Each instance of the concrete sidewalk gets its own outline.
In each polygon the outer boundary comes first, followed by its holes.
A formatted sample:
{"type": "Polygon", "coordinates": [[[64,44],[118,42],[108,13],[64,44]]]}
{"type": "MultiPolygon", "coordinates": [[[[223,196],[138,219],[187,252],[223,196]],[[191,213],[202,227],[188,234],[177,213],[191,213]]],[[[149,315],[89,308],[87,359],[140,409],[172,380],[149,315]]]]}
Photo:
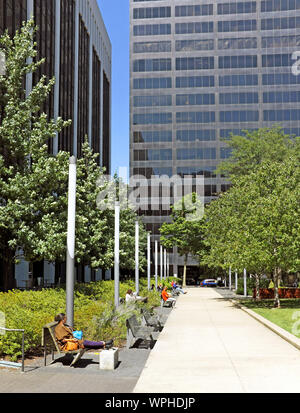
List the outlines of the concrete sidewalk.
{"type": "Polygon", "coordinates": [[[181,296],[169,317],[165,326],[148,358],[144,369],[134,389],[134,393],[284,393],[288,392],[295,393],[300,393],[300,351],[266,327],[237,307],[230,301],[225,299],[214,289],[190,288],[185,296],[181,296]]]}

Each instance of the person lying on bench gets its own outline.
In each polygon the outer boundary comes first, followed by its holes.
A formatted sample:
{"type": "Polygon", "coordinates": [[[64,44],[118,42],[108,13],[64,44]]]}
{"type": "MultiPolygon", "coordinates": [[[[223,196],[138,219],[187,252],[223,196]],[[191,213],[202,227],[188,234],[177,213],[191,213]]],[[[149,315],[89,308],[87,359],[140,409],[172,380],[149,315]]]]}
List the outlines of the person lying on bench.
{"type": "Polygon", "coordinates": [[[80,340],[73,337],[73,332],[72,328],[66,325],[67,319],[65,313],[59,313],[54,319],[59,323],[55,328],[55,335],[59,346],[62,351],[68,351],[68,342],[73,343],[72,350],[76,350],[80,348],[85,349],[93,349],[110,348],[113,344],[113,340],[94,342],[96,341],[80,340]]]}
{"type": "Polygon", "coordinates": [[[178,291],[182,293],[182,294],[186,294],[188,292],[185,292],[182,288],[181,289],[179,285],[177,285],[175,281],[171,281],[173,282],[171,284],[173,289],[178,291]]]}
{"type": "Polygon", "coordinates": [[[176,299],[170,296],[167,292],[167,287],[166,285],[163,289],[163,290],[161,294],[162,299],[166,302],[176,301],[176,299]]]}

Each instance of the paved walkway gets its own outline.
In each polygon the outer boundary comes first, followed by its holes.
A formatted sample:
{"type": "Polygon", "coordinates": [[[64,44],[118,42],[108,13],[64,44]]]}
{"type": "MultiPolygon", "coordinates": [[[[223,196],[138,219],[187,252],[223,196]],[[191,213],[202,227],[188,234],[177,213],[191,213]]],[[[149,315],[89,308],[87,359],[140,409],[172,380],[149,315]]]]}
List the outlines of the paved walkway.
{"type": "Polygon", "coordinates": [[[221,297],[215,289],[190,288],[185,296],[180,296],[177,303],[147,360],[145,367],[134,389],[134,393],[250,393],[282,393],[289,392],[300,393],[300,351],[227,300],[221,297]]]}

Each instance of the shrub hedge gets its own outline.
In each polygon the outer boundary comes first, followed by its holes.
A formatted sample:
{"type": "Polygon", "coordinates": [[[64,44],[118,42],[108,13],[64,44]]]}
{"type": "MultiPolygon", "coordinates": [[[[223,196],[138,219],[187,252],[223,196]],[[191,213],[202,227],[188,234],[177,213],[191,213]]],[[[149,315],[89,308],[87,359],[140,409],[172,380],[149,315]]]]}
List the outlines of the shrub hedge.
{"type": "MultiPolygon", "coordinates": [[[[121,346],[126,338],[126,330],[125,319],[135,313],[139,318],[140,314],[139,307],[143,305],[150,309],[160,305],[160,294],[155,291],[147,291],[147,279],[140,278],[140,296],[148,296],[147,304],[137,303],[133,305],[121,305],[116,311],[114,307],[114,281],[101,281],[75,285],[74,298],[74,328],[83,330],[85,339],[96,340],[106,340],[113,337],[116,345],[121,346]]],[[[5,314],[5,328],[16,329],[25,329],[25,354],[41,354],[41,334],[43,325],[53,321],[56,314],[65,311],[66,289],[44,289],[40,291],[25,291],[15,290],[5,293],[0,293],[0,311],[5,314]]],[[[0,356],[9,356],[14,361],[21,356],[22,334],[15,332],[8,332],[4,334],[0,334],[0,356]]],[[[120,297],[125,297],[128,288],[135,289],[135,284],[133,280],[120,283],[120,297]]],[[[168,286],[173,278],[169,277],[167,284],[168,286]]]]}

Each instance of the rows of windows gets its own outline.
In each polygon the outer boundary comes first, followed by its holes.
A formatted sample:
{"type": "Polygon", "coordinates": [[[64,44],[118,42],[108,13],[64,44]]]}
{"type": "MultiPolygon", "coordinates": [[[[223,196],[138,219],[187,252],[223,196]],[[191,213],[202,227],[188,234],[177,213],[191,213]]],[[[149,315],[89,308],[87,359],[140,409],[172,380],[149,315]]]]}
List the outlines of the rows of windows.
{"type": "Polygon", "coordinates": [[[216,148],[184,148],[180,149],[177,149],[177,160],[212,160],[216,159],[216,148]]]}
{"type": "Polygon", "coordinates": [[[216,167],[204,166],[206,167],[178,167],[177,170],[177,174],[182,177],[186,176],[187,175],[195,177],[201,175],[199,176],[203,175],[206,178],[215,178],[216,176],[215,171],[216,167]]]}
{"type": "Polygon", "coordinates": [[[150,113],[148,114],[134,114],[133,117],[133,124],[136,125],[158,124],[171,124],[172,122],[172,113],[150,113]]]}
{"type": "Polygon", "coordinates": [[[157,35],[167,35],[171,34],[171,24],[151,24],[147,25],[135,25],[133,28],[133,32],[134,36],[145,36],[152,35],[150,36],[157,35]]]}
{"type": "Polygon", "coordinates": [[[189,130],[177,130],[176,135],[176,137],[177,141],[184,142],[209,141],[215,141],[216,139],[216,131],[213,129],[199,129],[193,130],[187,129],[189,130]]]}
{"type": "MultiPolygon", "coordinates": [[[[290,17],[272,18],[261,19],[261,30],[280,30],[298,28],[300,27],[300,16],[294,16],[290,17]]],[[[253,19],[249,20],[218,21],[218,32],[236,32],[257,31],[257,21],[253,19]]],[[[206,33],[213,33],[214,26],[214,22],[184,22],[184,23],[175,23],[175,34],[183,34],[206,33]]],[[[171,24],[149,24],[147,25],[134,25],[133,30],[134,36],[167,35],[171,34],[171,24]]],[[[197,49],[201,51],[206,49],[197,49]]]]}
{"type": "MultiPolygon", "coordinates": [[[[240,104],[255,104],[259,103],[258,92],[235,92],[231,93],[219,93],[219,103],[223,105],[240,104]]],[[[176,106],[197,105],[215,105],[215,94],[211,93],[206,94],[188,94],[176,95],[176,106]]],[[[300,91],[272,91],[272,92],[263,92],[263,103],[291,103],[300,102],[300,91]]],[[[172,105],[172,95],[159,95],[155,96],[133,96],[133,107],[147,107],[168,106],[172,105]]]]}
{"type": "Polygon", "coordinates": [[[254,36],[249,38],[235,38],[219,39],[218,42],[218,49],[220,50],[233,49],[246,49],[257,48],[257,40],[254,36]]]}
{"type": "Polygon", "coordinates": [[[227,159],[231,156],[232,152],[232,149],[231,148],[223,147],[221,148],[220,149],[220,158],[223,159],[227,159]]]}
{"type": "Polygon", "coordinates": [[[254,1],[250,2],[240,2],[234,3],[236,2],[226,3],[222,3],[217,5],[217,14],[221,15],[228,14],[232,14],[251,13],[255,13],[256,11],[256,3],[257,2],[254,1]]]}
{"type": "Polygon", "coordinates": [[[189,22],[185,23],[176,23],[175,26],[175,33],[178,34],[183,34],[202,33],[212,33],[213,31],[213,26],[214,28],[213,22],[189,22]]]}
{"type": "Polygon", "coordinates": [[[176,88],[186,88],[205,87],[213,87],[215,84],[214,80],[214,76],[186,76],[184,77],[176,77],[176,88]]]}
{"type": "Polygon", "coordinates": [[[133,18],[136,19],[141,19],[152,18],[150,19],[157,18],[164,18],[171,17],[171,7],[151,7],[147,8],[135,8],[133,11],[133,18]]]}
{"type": "Polygon", "coordinates": [[[178,51],[193,51],[198,50],[196,51],[207,50],[213,50],[214,48],[214,40],[212,39],[205,39],[203,40],[177,40],[175,43],[175,50],[178,51]]]}
{"type": "Polygon", "coordinates": [[[213,69],[214,67],[214,57],[183,57],[181,58],[176,58],[176,70],[200,70],[213,69]]]}
{"type": "Polygon", "coordinates": [[[156,96],[134,96],[133,99],[133,106],[136,107],[146,107],[165,106],[171,106],[172,104],[172,96],[170,95],[158,95],[156,96]]]}
{"type": "Polygon", "coordinates": [[[140,43],[135,42],[133,46],[133,49],[134,53],[150,53],[167,52],[171,52],[171,41],[160,41],[158,42],[138,42],[140,43]]]}
{"type": "Polygon", "coordinates": [[[215,121],[215,112],[177,112],[176,115],[176,123],[214,123],[215,121]]]}
{"type": "Polygon", "coordinates": [[[291,17],[273,18],[262,19],[261,22],[261,30],[273,30],[299,28],[300,26],[300,17],[296,17],[295,16],[291,17]]]}
{"type": "Polygon", "coordinates": [[[222,104],[253,104],[258,103],[258,93],[254,92],[249,92],[245,93],[241,92],[242,93],[220,93],[219,98],[219,103],[222,104]]]}
{"type": "Polygon", "coordinates": [[[220,69],[245,68],[253,68],[257,67],[257,55],[242,55],[238,56],[219,56],[218,60],[219,62],[219,67],[220,69]]]}
{"type": "MultiPolygon", "coordinates": [[[[247,38],[227,38],[218,40],[218,50],[239,49],[248,49],[257,48],[257,38],[253,37],[247,38]]],[[[300,35],[291,35],[287,36],[278,36],[262,37],[262,48],[290,47],[299,46],[300,44],[300,35]]],[[[203,40],[177,40],[175,43],[175,51],[191,51],[214,50],[214,39],[205,39],[203,40]]],[[[148,53],[171,52],[171,41],[160,41],[158,42],[134,42],[133,49],[134,53],[148,53]]]]}
{"type": "Polygon", "coordinates": [[[241,110],[237,110],[235,111],[220,111],[219,115],[220,119],[220,122],[225,122],[223,123],[232,122],[255,122],[259,120],[259,111],[252,110],[254,111],[248,110],[243,111],[241,110]]]}
{"type": "Polygon", "coordinates": [[[144,149],[140,150],[134,150],[134,161],[163,161],[172,160],[172,149],[144,149]]]}
{"type": "Polygon", "coordinates": [[[159,59],[144,59],[134,60],[133,63],[133,71],[135,72],[139,72],[160,71],[170,71],[171,69],[171,59],[169,58],[163,58],[159,59]]]}
{"type": "Polygon", "coordinates": [[[201,5],[196,5],[180,6],[176,6],[175,9],[175,15],[176,17],[195,16],[203,16],[212,15],[213,13],[213,4],[205,4],[201,5]]]}
{"type": "MultiPolygon", "coordinates": [[[[218,56],[218,67],[221,69],[226,69],[257,68],[257,55],[242,55],[238,56],[218,56]]],[[[139,59],[133,61],[133,72],[170,71],[172,70],[171,58],[161,58],[159,59],[139,59]]],[[[180,58],[176,58],[176,70],[203,70],[214,69],[214,57],[184,57],[180,58]]],[[[294,62],[291,54],[285,53],[283,54],[272,54],[262,55],[262,67],[286,67],[284,66],[292,67],[294,62]]]]}
{"type": "Polygon", "coordinates": [[[135,78],[133,81],[133,88],[136,89],[158,89],[171,88],[172,86],[172,78],[168,77],[166,78],[135,78]]]}
{"type": "Polygon", "coordinates": [[[254,74],[247,74],[243,75],[237,74],[239,75],[229,75],[219,76],[219,86],[223,87],[238,86],[251,86],[258,85],[258,75],[254,74]]]}
{"type": "Polygon", "coordinates": [[[300,0],[263,0],[265,1],[261,1],[261,10],[262,12],[281,11],[292,10],[299,9],[300,7],[300,0]]]}
{"type": "Polygon", "coordinates": [[[215,96],[214,94],[210,94],[206,93],[208,94],[188,94],[176,95],[176,106],[195,105],[214,105],[215,103],[215,96]]]}
{"type": "Polygon", "coordinates": [[[264,92],[263,95],[263,102],[266,103],[291,103],[300,102],[300,91],[281,91],[277,92],[273,91],[275,92],[264,92]]]}
{"type": "Polygon", "coordinates": [[[133,134],[134,143],[153,143],[168,142],[172,142],[172,132],[171,130],[167,130],[163,131],[159,130],[161,131],[135,131],[133,134]]]}
{"type": "Polygon", "coordinates": [[[298,109],[287,109],[283,110],[267,110],[263,111],[263,117],[264,121],[270,121],[274,122],[281,121],[299,121],[300,119],[300,110],[298,109]]]}
{"type": "Polygon", "coordinates": [[[232,32],[249,31],[253,31],[257,29],[257,21],[252,19],[250,20],[246,20],[226,21],[219,21],[218,24],[218,32],[232,32]]]}

